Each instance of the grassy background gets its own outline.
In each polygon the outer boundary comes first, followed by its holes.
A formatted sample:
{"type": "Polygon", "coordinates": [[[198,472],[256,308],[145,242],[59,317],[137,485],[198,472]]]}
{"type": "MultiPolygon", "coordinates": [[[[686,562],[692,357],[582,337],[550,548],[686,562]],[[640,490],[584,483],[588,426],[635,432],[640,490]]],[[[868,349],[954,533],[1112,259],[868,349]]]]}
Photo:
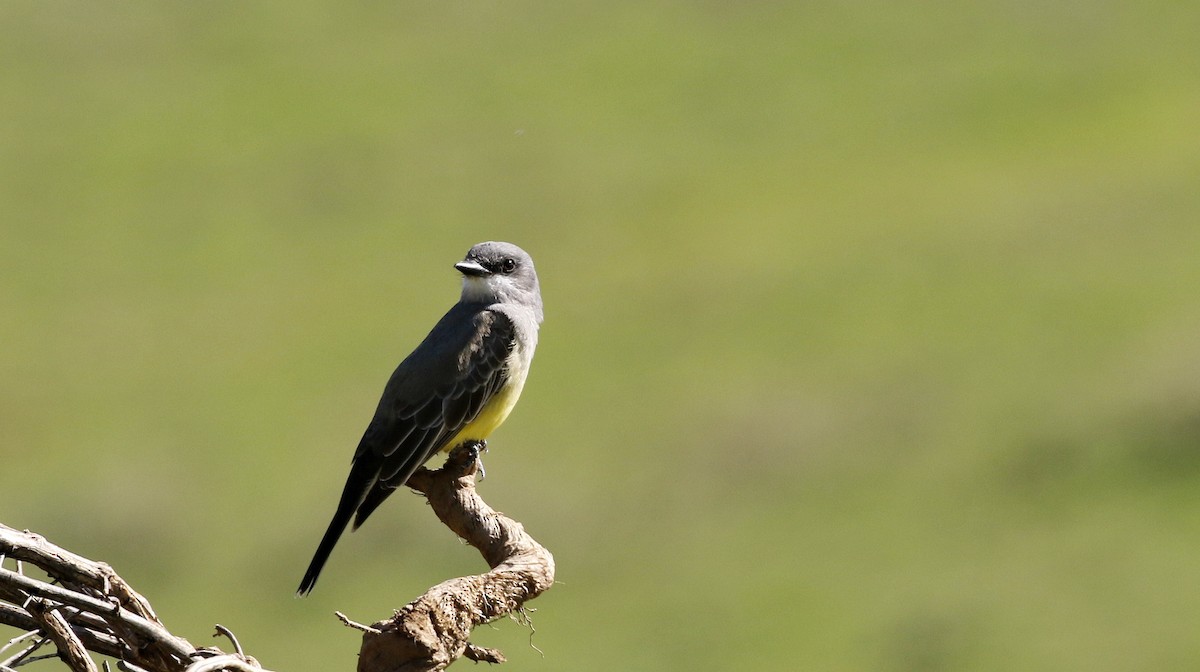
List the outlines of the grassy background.
{"type": "Polygon", "coordinates": [[[359,642],[330,612],[373,621],[443,578],[482,570],[478,558],[441,528],[416,497],[400,493],[361,531],[344,539],[312,598],[291,595],[336,500],[352,450],[387,375],[458,294],[452,263],[478,240],[512,239],[536,258],[548,310],[537,361],[520,407],[493,442],[483,494],[555,551],[561,584],[534,604],[536,634],[510,620],[479,632],[478,643],[503,647],[516,669],[1111,670],[1200,667],[1200,124],[1200,11],[1186,2],[1135,3],[623,3],[123,4],[7,3],[0,7],[0,519],[111,564],[151,599],[171,629],[200,644],[220,621],[272,670],[350,668],[359,642]]]}

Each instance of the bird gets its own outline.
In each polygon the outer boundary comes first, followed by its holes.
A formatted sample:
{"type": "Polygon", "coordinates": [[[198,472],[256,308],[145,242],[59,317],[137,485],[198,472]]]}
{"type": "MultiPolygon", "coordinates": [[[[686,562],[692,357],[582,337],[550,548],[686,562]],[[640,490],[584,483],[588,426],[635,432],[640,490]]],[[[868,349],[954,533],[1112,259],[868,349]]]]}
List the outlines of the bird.
{"type": "Polygon", "coordinates": [[[470,441],[485,446],[488,438],[508,417],[524,388],[544,314],[537,275],[530,255],[513,243],[490,241],[474,245],[454,267],[462,276],[462,294],[424,339],[395,369],[385,386],[376,409],[359,442],[337,507],[296,592],[299,597],[310,593],[339,538],[353,518],[352,530],[358,529],[387,497],[406,483],[410,476],[434,455],[470,441]]]}

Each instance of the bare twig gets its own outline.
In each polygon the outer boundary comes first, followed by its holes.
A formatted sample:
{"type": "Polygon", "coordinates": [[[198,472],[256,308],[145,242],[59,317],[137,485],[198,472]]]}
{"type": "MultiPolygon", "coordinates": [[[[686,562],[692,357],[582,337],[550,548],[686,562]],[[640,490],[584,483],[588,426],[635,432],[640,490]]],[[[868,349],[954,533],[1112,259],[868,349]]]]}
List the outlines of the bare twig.
{"type": "Polygon", "coordinates": [[[35,651],[50,640],[43,637],[6,660],[0,662],[0,668],[9,669],[18,665],[35,651]]]}
{"type": "MultiPolygon", "coordinates": [[[[77,622],[71,625],[75,634],[87,649],[96,653],[116,658],[131,657],[133,653],[116,637],[102,631],[108,627],[103,620],[88,614],[79,613],[68,620],[77,622]]],[[[0,603],[0,624],[27,630],[25,634],[18,638],[14,638],[6,648],[20,639],[24,638],[41,636],[40,625],[29,613],[15,606],[0,603]]]]}
{"type": "Polygon", "coordinates": [[[238,652],[230,656],[215,648],[198,649],[186,640],[170,633],[157,617],[149,603],[107,565],[83,558],[47,542],[42,536],[0,525],[0,553],[17,561],[30,563],[45,571],[53,583],[0,567],[0,623],[25,630],[25,634],[13,638],[4,649],[31,637],[41,638],[0,664],[1,672],[36,659],[30,654],[51,640],[58,649],[57,655],[75,672],[98,672],[88,652],[116,658],[117,667],[128,672],[210,672],[226,670],[263,672],[255,659],[244,654],[235,636],[225,627],[217,625],[218,633],[228,635],[238,652]]]}
{"type": "Polygon", "coordinates": [[[213,637],[217,637],[224,636],[228,638],[234,646],[235,652],[238,656],[245,656],[244,652],[238,640],[231,630],[220,624],[215,624],[215,631],[213,637]]]}
{"type": "Polygon", "coordinates": [[[160,622],[147,600],[137,593],[106,564],[93,561],[68,551],[49,542],[44,537],[28,531],[20,531],[0,524],[0,554],[36,565],[63,583],[85,586],[99,594],[115,597],[122,607],[147,620],[160,622]]]}
{"type": "MultiPolygon", "coordinates": [[[[26,627],[25,624],[33,624],[34,622],[27,612],[19,608],[6,604],[0,603],[0,623],[11,625],[19,628],[26,627]],[[28,620],[11,622],[7,618],[18,619],[24,618],[28,620]]],[[[9,640],[4,646],[0,646],[0,655],[13,646],[27,639],[39,637],[39,633],[35,625],[29,625],[31,629],[9,640]]]]}
{"type": "Polygon", "coordinates": [[[381,632],[380,630],[354,621],[348,618],[346,615],[339,611],[334,611],[335,615],[345,626],[364,632],[368,632],[377,634],[381,632]]]}
{"type": "Polygon", "coordinates": [[[43,626],[43,630],[56,645],[60,656],[74,672],[98,672],[96,665],[89,656],[84,646],[72,630],[54,603],[41,599],[33,599],[28,604],[29,613],[43,626]]]}
{"type": "Polygon", "coordinates": [[[0,568],[0,597],[11,600],[19,599],[20,594],[16,591],[51,599],[96,614],[111,624],[126,628],[136,635],[155,642],[168,653],[182,661],[186,661],[195,648],[185,640],[174,636],[156,621],[151,621],[125,610],[121,606],[81,594],[61,587],[48,584],[5,569],[0,568]]]}
{"type": "Polygon", "coordinates": [[[499,650],[482,647],[468,643],[462,656],[476,662],[484,662],[496,664],[503,663],[507,660],[499,650]]]}

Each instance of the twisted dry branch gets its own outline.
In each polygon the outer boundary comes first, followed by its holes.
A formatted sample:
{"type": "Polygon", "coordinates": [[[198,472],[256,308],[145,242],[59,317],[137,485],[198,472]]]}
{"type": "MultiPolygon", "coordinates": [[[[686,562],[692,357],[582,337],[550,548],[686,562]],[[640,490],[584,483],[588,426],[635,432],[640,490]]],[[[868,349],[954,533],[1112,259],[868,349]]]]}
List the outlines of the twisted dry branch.
{"type": "Polygon", "coordinates": [[[54,644],[61,659],[75,672],[95,672],[96,666],[88,652],[115,658],[130,666],[152,672],[194,672],[198,670],[261,670],[253,659],[243,656],[229,656],[213,648],[197,648],[184,639],[171,634],[160,621],[147,600],[136,592],[106,564],[93,561],[60,548],[35,533],[17,530],[0,524],[0,556],[38,567],[50,578],[47,582],[0,566],[0,623],[39,635],[36,641],[0,665],[14,667],[29,661],[31,653],[47,641],[54,644]]]}
{"type": "Polygon", "coordinates": [[[364,630],[358,672],[411,672],[441,670],[463,655],[475,661],[505,662],[501,652],[469,644],[470,631],[476,626],[519,611],[526,602],[548,589],[554,582],[554,561],[552,555],[525,532],[522,525],[487,506],[474,490],[480,445],[466,444],[453,449],[444,466],[437,470],[422,469],[412,476],[406,485],[424,494],[438,518],[465,541],[477,549],[492,569],[484,574],[457,578],[438,584],[394,614],[364,630]]]}

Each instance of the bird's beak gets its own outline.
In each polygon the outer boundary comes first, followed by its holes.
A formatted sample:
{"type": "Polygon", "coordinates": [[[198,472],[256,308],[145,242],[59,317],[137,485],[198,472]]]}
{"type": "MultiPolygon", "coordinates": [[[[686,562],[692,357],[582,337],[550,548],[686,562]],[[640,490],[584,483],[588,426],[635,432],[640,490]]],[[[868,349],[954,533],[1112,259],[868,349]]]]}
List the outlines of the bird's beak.
{"type": "Polygon", "coordinates": [[[468,260],[464,260],[455,264],[455,268],[464,275],[468,276],[481,277],[491,274],[488,270],[477,262],[468,260]]]}

